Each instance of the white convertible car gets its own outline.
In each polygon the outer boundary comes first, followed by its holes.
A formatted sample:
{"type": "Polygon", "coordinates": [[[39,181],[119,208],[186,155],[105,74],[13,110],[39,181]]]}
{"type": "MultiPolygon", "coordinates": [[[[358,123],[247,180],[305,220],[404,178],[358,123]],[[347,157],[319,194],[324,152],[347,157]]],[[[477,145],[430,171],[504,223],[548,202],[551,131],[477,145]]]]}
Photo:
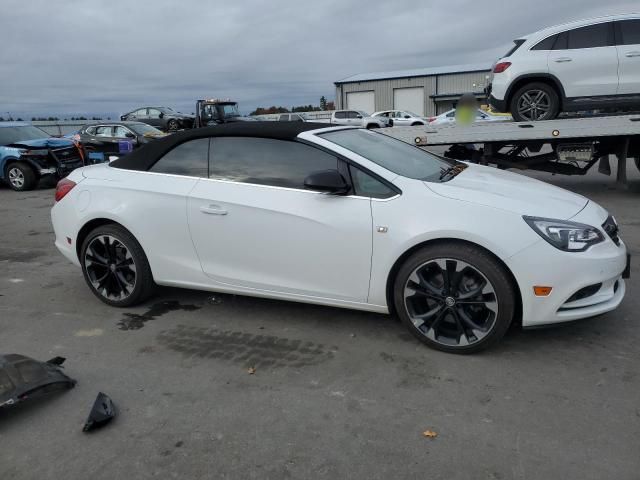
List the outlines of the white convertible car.
{"type": "Polygon", "coordinates": [[[397,314],[413,334],[429,346],[451,352],[474,352],[498,342],[514,319],[526,327],[585,318],[614,310],[623,300],[629,261],[614,218],[598,205],[581,196],[520,175],[482,166],[447,160],[372,130],[307,123],[256,122],[190,130],[160,139],[113,163],[80,168],[58,184],[52,215],[58,249],[82,271],[90,290],[105,303],[121,307],[137,304],[152,294],[155,284],[257,296],[397,314]]]}

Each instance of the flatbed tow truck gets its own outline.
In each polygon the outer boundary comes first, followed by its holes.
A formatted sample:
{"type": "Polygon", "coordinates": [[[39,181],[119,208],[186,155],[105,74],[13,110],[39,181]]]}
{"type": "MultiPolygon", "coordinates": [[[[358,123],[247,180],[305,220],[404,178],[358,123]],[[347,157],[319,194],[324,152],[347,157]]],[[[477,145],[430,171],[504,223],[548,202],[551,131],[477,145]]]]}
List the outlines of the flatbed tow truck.
{"type": "Polygon", "coordinates": [[[401,127],[381,128],[380,132],[420,147],[447,146],[446,157],[472,161],[486,165],[494,165],[500,168],[531,169],[567,175],[583,175],[599,161],[598,171],[608,175],[612,174],[608,156],[615,155],[618,161],[617,180],[618,184],[626,184],[626,159],[633,159],[640,170],[640,114],[629,115],[599,116],[561,119],[533,122],[491,122],[462,125],[401,127]]]}

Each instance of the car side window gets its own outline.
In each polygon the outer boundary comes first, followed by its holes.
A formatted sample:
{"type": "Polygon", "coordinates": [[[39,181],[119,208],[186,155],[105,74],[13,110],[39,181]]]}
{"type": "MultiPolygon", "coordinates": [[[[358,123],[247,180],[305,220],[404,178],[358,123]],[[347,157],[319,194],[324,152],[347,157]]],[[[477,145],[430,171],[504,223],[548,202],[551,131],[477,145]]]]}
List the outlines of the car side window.
{"type": "Polygon", "coordinates": [[[280,114],[279,121],[288,121],[289,119],[289,115],[287,114],[282,114],[281,116],[280,114]]]}
{"type": "Polygon", "coordinates": [[[619,45],[640,45],[640,19],[635,19],[633,20],[626,20],[618,22],[619,27],[619,31],[621,34],[621,38],[617,40],[619,45]]]}
{"type": "Polygon", "coordinates": [[[96,136],[103,137],[112,137],[112,127],[110,126],[99,126],[97,127],[96,128],[96,136]]]}
{"type": "Polygon", "coordinates": [[[212,139],[211,150],[209,177],[213,179],[299,189],[304,189],[304,179],[313,172],[338,168],[338,158],[319,149],[298,142],[264,138],[242,137],[217,137],[212,139]]]}
{"type": "Polygon", "coordinates": [[[115,126],[115,128],[114,137],[119,138],[127,138],[127,134],[132,132],[125,127],[120,125],[121,126],[115,126]]]}
{"type": "Polygon", "coordinates": [[[151,172],[207,178],[209,145],[209,138],[202,138],[185,142],[177,146],[168,152],[157,161],[149,170],[151,172]]]}
{"type": "Polygon", "coordinates": [[[150,108],[149,110],[148,108],[148,115],[152,118],[159,118],[161,113],[159,110],[150,108]]]}
{"type": "Polygon", "coordinates": [[[347,118],[347,116],[346,112],[336,112],[335,114],[335,118],[339,119],[343,119],[347,118]]]}
{"type": "Polygon", "coordinates": [[[86,134],[92,135],[95,135],[96,131],[96,127],[89,127],[85,130],[86,134]]]}
{"type": "Polygon", "coordinates": [[[539,42],[530,49],[533,50],[552,50],[553,47],[556,39],[559,35],[552,35],[539,42]]]}
{"type": "Polygon", "coordinates": [[[347,117],[350,119],[356,119],[358,116],[359,115],[358,112],[354,111],[349,111],[347,117]]]}
{"type": "Polygon", "coordinates": [[[145,109],[140,109],[134,112],[134,115],[137,116],[146,116],[147,112],[147,111],[146,107],[145,109]]]}
{"type": "Polygon", "coordinates": [[[602,23],[578,28],[568,31],[568,49],[581,49],[601,47],[612,46],[614,45],[612,23],[602,23]]]}
{"type": "Polygon", "coordinates": [[[359,196],[383,199],[396,195],[395,191],[380,181],[351,164],[350,169],[355,195],[359,196]]]}

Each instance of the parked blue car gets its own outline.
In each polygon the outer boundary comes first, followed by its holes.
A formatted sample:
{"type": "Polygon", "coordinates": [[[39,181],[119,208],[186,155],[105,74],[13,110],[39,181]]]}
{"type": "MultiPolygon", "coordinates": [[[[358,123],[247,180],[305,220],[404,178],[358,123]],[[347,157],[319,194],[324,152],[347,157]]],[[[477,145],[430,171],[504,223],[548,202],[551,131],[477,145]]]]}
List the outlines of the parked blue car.
{"type": "Polygon", "coordinates": [[[40,179],[49,176],[60,180],[73,170],[84,165],[83,153],[80,146],[71,139],[52,137],[44,131],[25,122],[0,122],[0,180],[5,181],[13,190],[22,191],[30,190],[36,187],[40,179]]]}

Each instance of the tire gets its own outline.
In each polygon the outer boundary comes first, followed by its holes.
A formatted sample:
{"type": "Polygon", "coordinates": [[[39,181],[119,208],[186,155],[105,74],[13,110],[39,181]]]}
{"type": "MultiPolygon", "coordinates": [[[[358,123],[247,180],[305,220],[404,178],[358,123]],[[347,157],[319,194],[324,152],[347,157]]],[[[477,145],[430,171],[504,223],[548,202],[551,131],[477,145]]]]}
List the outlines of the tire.
{"type": "Polygon", "coordinates": [[[554,88],[545,83],[538,82],[534,82],[525,85],[517,90],[510,100],[510,111],[512,116],[515,121],[537,121],[550,120],[556,118],[560,111],[560,102],[558,94],[554,88]],[[530,108],[533,104],[533,110],[526,111],[523,109],[530,108]]]}
{"type": "Polygon", "coordinates": [[[11,188],[16,191],[26,191],[34,189],[38,183],[38,179],[35,172],[31,166],[24,162],[15,162],[8,165],[6,169],[5,176],[6,180],[11,188]]]}
{"type": "Polygon", "coordinates": [[[146,256],[143,249],[133,235],[121,226],[113,224],[108,224],[97,227],[89,233],[83,242],[81,249],[80,261],[85,280],[91,291],[103,302],[114,307],[129,307],[142,302],[152,295],[155,287],[151,270],[146,256]]]}
{"type": "Polygon", "coordinates": [[[178,122],[177,120],[173,119],[172,119],[168,121],[167,126],[168,131],[177,131],[179,127],[178,122]]]}
{"type": "Polygon", "coordinates": [[[410,125],[413,126],[422,126],[426,124],[419,122],[418,122],[414,122],[410,125]]]}
{"type": "Polygon", "coordinates": [[[414,336],[431,348],[447,352],[465,354],[475,353],[495,345],[506,333],[514,317],[516,298],[514,287],[507,272],[490,254],[478,247],[461,242],[435,244],[424,247],[410,256],[400,268],[394,281],[393,292],[394,307],[401,320],[414,336]],[[453,281],[446,283],[447,276],[453,281]]]}

